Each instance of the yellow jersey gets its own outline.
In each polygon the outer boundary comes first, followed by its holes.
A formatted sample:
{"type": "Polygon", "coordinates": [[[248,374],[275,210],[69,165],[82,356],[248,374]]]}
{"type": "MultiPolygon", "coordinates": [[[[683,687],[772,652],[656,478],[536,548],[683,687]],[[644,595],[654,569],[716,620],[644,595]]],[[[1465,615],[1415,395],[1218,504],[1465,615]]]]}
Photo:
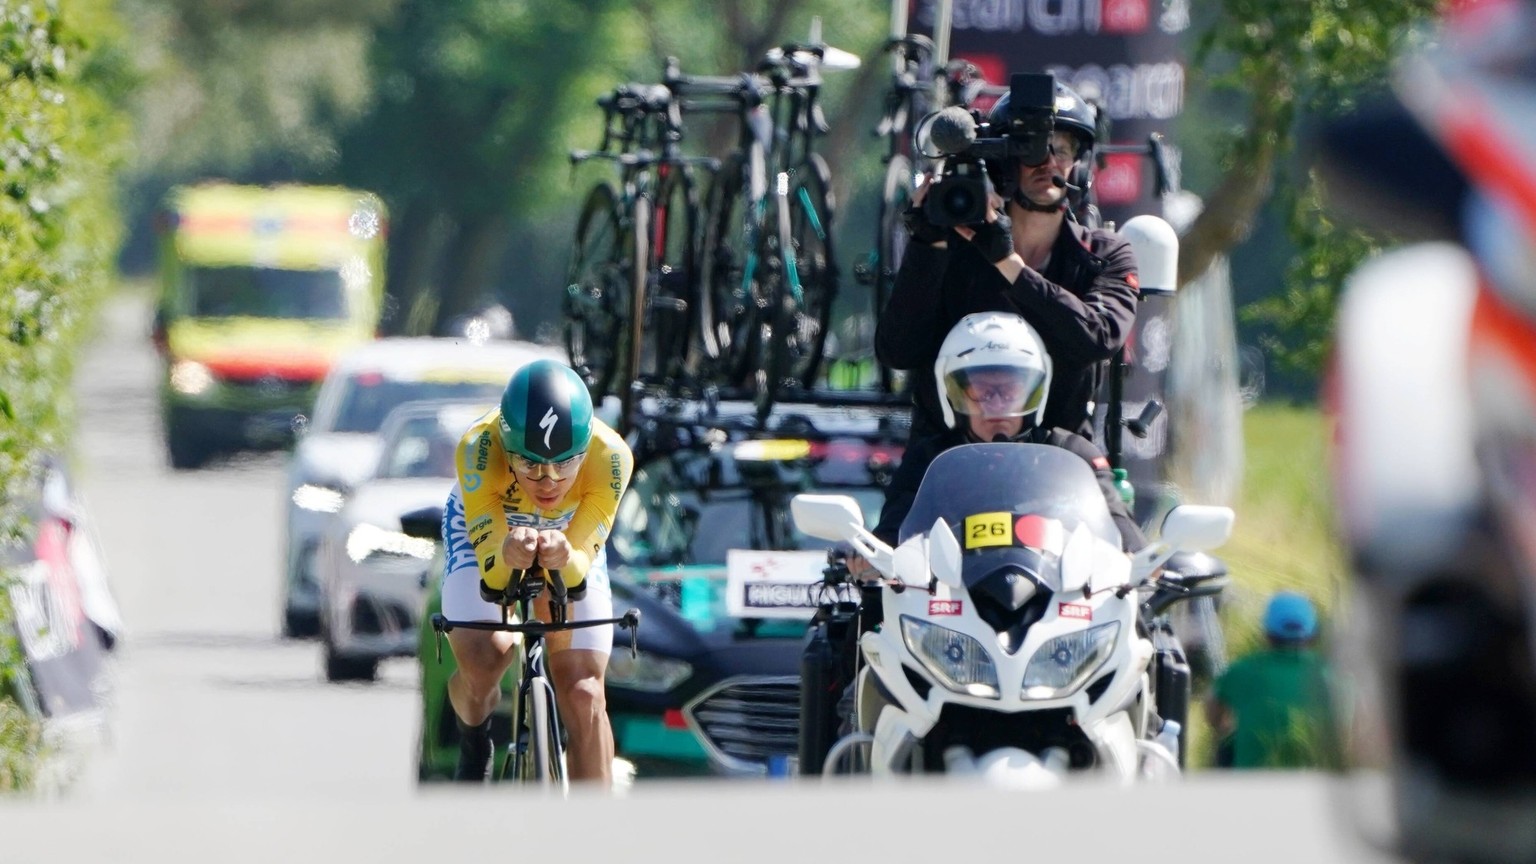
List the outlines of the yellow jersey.
{"type": "Polygon", "coordinates": [[[620,499],[628,485],[633,468],[633,455],[620,434],[594,416],[591,440],[573,486],[553,509],[541,509],[521,487],[499,434],[501,409],[495,408],[474,422],[459,442],[456,457],[457,476],[464,504],[467,533],[479,563],[482,580],[492,589],[503,590],[511,579],[511,570],[501,558],[502,545],[512,526],[562,530],[573,547],[568,565],[560,570],[563,580],[572,589],[583,586],[587,572],[609,535],[620,499]]]}

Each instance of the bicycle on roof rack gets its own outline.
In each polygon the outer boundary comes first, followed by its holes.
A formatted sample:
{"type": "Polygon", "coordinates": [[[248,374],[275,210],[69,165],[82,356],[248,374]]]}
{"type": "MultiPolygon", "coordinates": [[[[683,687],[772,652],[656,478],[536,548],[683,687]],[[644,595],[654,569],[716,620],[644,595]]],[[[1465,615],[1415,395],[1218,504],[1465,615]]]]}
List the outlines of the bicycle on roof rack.
{"type": "MultiPolygon", "coordinates": [[[[948,106],[970,107],[979,97],[1000,97],[1008,87],[987,83],[978,67],[966,60],[948,58],[947,35],[941,26],[937,43],[924,35],[907,33],[907,0],[892,0],[892,32],[882,49],[891,56],[892,70],[882,115],[873,134],[885,140],[884,171],[873,246],[853,270],[856,281],[871,288],[870,314],[878,320],[892,289],[909,238],[901,217],[909,205],[916,178],[933,167],[935,160],[916,151],[914,136],[920,120],[948,106]]],[[[886,393],[903,389],[890,368],[878,366],[878,387],[886,393]]],[[[940,9],[939,22],[948,21],[947,2],[940,9]]]]}
{"type": "Polygon", "coordinates": [[[441,637],[457,628],[521,634],[521,672],[512,715],[513,742],[508,746],[498,779],[509,779],[569,793],[569,781],[566,770],[565,734],[555,700],[555,690],[545,666],[545,634],[593,627],[614,625],[630,631],[632,655],[637,654],[637,633],[641,612],[632,608],[619,617],[586,621],[568,621],[568,591],[558,569],[547,571],[550,596],[548,606],[549,622],[539,621],[533,615],[533,602],[544,590],[546,581],[539,567],[514,572],[500,601],[501,621],[454,621],[435,613],[430,620],[437,639],[437,660],[441,662],[441,637]]]}
{"type": "Polygon", "coordinates": [[[788,43],[767,52],[756,72],[740,75],[736,95],[739,134],[737,146],[715,177],[706,211],[702,299],[707,309],[703,346],[713,362],[712,382],[754,389],[761,416],[767,416],[781,387],[811,387],[818,374],[838,280],[831,229],[834,212],[830,172],[814,141],[828,130],[819,100],[822,68],[854,68],[858,59],[823,44],[816,20],[808,43],[788,43]]]}
{"type": "Polygon", "coordinates": [[[614,163],[618,176],[596,182],[588,192],[578,218],[563,305],[566,345],[571,365],[584,377],[597,400],[616,392],[625,406],[620,418],[627,416],[631,381],[664,381],[682,377],[696,327],[699,194],[695,169],[714,170],[719,160],[682,154],[684,102],[667,85],[623,84],[597,101],[604,114],[604,131],[599,149],[571,151],[571,167],[595,160],[614,163]]]}

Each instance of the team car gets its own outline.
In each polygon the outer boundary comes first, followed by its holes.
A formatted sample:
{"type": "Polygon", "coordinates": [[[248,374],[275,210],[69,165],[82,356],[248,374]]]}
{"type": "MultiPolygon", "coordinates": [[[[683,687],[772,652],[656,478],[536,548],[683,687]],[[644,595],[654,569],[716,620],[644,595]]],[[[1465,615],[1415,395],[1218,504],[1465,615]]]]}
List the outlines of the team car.
{"type": "MultiPolygon", "coordinates": [[[[903,452],[906,411],[811,405],[780,406],[764,429],[757,424],[750,404],[721,403],[715,406],[645,405],[630,437],[637,463],[610,537],[608,557],[615,607],[641,610],[637,657],[622,634],[615,640],[607,675],[607,698],[618,756],[636,765],[639,777],[699,775],[764,775],[796,754],[799,710],[799,669],[806,631],[818,598],[812,586],[826,564],[826,543],[798,533],[789,515],[789,501],[797,492],[824,491],[855,495],[871,519],[879,513],[883,491],[903,452]]],[[[445,690],[454,660],[427,626],[420,629],[422,705],[418,776],[425,781],[450,778],[457,753],[457,730],[445,690]]],[[[492,735],[500,747],[508,738],[509,698],[493,716],[492,735]]],[[[426,538],[441,506],[414,516],[426,538]]],[[[503,687],[504,698],[514,691],[510,674],[503,687]]],[[[428,615],[438,600],[434,590],[428,598],[428,615]]]]}
{"type": "Polygon", "coordinates": [[[320,536],[316,560],[320,596],[323,667],[328,681],[373,680],[381,659],[415,655],[419,620],[437,544],[432,539],[406,535],[400,517],[427,507],[442,505],[455,481],[455,448],[466,427],[494,407],[494,403],[410,402],[393,409],[381,429],[382,446],[375,471],[359,484],[320,536]]]}
{"type": "Polygon", "coordinates": [[[321,530],[344,504],[353,487],[373,470],[380,452],[379,428],[388,412],[407,401],[441,399],[496,400],[515,369],[535,359],[558,356],[558,350],[526,342],[419,337],[382,339],[354,350],[338,360],[320,388],[314,412],[289,461],[284,496],[286,539],[281,627],[284,636],[305,637],[318,634],[319,593],[313,565],[321,530]]]}

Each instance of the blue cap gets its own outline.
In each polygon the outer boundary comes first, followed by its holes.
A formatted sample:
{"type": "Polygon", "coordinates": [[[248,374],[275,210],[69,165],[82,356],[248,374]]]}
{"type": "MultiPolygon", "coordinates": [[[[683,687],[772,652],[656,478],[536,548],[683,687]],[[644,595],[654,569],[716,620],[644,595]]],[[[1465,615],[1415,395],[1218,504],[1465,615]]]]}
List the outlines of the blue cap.
{"type": "Polygon", "coordinates": [[[1305,596],[1292,592],[1278,592],[1269,601],[1263,617],[1263,625],[1266,635],[1272,639],[1287,641],[1304,641],[1315,637],[1318,626],[1318,616],[1314,604],[1305,596]]]}

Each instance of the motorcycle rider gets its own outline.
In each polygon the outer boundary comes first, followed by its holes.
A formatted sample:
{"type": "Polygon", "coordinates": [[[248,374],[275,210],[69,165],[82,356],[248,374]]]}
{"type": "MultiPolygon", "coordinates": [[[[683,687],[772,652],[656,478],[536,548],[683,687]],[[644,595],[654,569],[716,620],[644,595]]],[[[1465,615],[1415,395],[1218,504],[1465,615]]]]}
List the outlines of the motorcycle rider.
{"type": "MultiPolygon", "coordinates": [[[[493,601],[507,588],[514,572],[537,567],[559,571],[573,601],[569,621],[612,618],[612,599],[606,567],[605,543],[633,468],[632,452],[621,437],[595,416],[587,387],[572,369],[554,360],[537,360],[513,373],[498,407],[477,420],[462,437],[457,448],[457,481],[444,512],[443,533],[447,561],[442,586],[442,614],[450,620],[500,621],[502,609],[493,601]]],[[[614,633],[609,625],[546,635],[548,671],[555,687],[558,711],[568,734],[571,778],[610,784],[614,745],[605,701],[604,676],[614,633]]],[[[458,668],[449,681],[448,694],[460,728],[460,754],[455,780],[485,782],[491,757],[490,716],[500,698],[500,680],[519,655],[513,634],[458,628],[447,634],[458,668]]],[[[536,603],[539,616],[547,616],[545,604],[536,603]]]]}
{"type": "MultiPolygon", "coordinates": [[[[1046,444],[1072,451],[1092,467],[1121,536],[1123,550],[1134,553],[1148,542],[1120,496],[1106,455],[1090,441],[1070,431],[1044,425],[1053,365],[1038,333],[1021,316],[999,312],[968,314],[951,329],[938,353],[933,372],[946,431],[910,443],[888,488],[879,521],[872,533],[890,545],[895,545],[900,526],[911,508],[928,467],[941,451],[968,443],[1011,442],[1046,444]]],[[[871,566],[858,555],[848,556],[850,575],[857,579],[871,574],[871,566]]]]}
{"type": "MultiPolygon", "coordinates": [[[[1090,168],[1097,134],[1095,110],[1068,87],[1057,82],[1054,126],[1047,161],[1030,167],[1018,159],[988,162],[987,175],[995,191],[984,223],[943,229],[930,223],[922,207],[929,185],[918,188],[904,218],[913,239],[897,272],[890,299],[879,317],[876,335],[876,358],[890,368],[910,371],[914,407],[911,436],[914,440],[944,430],[943,395],[927,376],[950,329],[967,314],[991,311],[1018,313],[1038,331],[1056,367],[1047,401],[1050,406],[1038,426],[1063,429],[1092,439],[1094,404],[1109,359],[1122,348],[1133,328],[1138,299],[1136,264],[1130,243],[1117,234],[1077,223],[1069,205],[1069,185],[1081,188],[1090,168]]],[[[995,104],[988,118],[996,126],[1013,118],[1007,94],[995,104]]]]}

